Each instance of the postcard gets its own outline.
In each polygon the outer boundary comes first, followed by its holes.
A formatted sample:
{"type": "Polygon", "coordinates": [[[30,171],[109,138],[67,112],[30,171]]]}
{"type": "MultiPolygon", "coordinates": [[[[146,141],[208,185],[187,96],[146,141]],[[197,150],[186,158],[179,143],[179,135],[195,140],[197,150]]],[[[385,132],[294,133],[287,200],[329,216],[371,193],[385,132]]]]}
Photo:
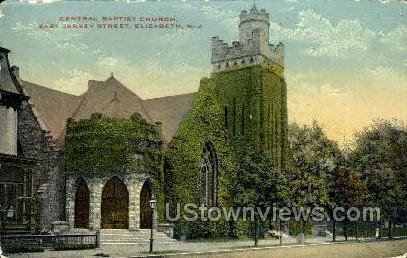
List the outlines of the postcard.
{"type": "Polygon", "coordinates": [[[343,1],[265,0],[247,1],[235,0],[131,0],[99,1],[43,0],[8,0],[0,2],[0,257],[278,257],[407,257],[407,2],[403,0],[349,0],[343,1]]]}

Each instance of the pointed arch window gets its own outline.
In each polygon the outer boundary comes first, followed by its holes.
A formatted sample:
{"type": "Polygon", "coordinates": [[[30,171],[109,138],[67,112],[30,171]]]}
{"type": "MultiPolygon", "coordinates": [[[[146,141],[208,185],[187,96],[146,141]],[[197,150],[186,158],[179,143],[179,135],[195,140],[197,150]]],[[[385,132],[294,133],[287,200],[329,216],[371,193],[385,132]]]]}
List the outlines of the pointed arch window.
{"type": "Polygon", "coordinates": [[[201,159],[200,176],[200,204],[203,204],[209,207],[217,206],[218,180],[218,167],[216,153],[214,148],[211,143],[206,143],[204,147],[201,159]]]}

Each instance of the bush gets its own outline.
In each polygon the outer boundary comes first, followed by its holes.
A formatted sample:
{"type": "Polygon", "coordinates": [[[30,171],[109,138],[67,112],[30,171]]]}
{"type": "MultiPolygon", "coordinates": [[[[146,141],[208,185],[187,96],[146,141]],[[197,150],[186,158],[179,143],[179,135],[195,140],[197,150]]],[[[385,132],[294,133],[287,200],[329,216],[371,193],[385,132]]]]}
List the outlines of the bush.
{"type": "Polygon", "coordinates": [[[299,234],[299,233],[303,233],[306,235],[311,235],[312,233],[312,224],[309,222],[296,221],[292,221],[289,228],[289,233],[291,236],[295,236],[299,234]]]}
{"type": "Polygon", "coordinates": [[[44,250],[44,248],[36,246],[32,246],[25,244],[5,244],[7,245],[2,245],[2,250],[6,253],[10,254],[11,253],[18,253],[35,252],[43,252],[44,250]]]}
{"type": "Polygon", "coordinates": [[[66,250],[79,250],[88,249],[92,249],[96,248],[95,244],[69,244],[62,242],[56,242],[53,247],[55,251],[66,250]]]}

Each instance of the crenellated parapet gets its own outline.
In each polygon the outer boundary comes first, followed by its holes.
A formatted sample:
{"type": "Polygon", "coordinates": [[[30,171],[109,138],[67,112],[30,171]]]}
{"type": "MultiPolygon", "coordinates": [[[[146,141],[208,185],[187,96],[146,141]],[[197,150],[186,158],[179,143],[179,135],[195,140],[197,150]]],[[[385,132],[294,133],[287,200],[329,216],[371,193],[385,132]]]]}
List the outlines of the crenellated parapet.
{"type": "Polygon", "coordinates": [[[281,41],[276,45],[270,43],[266,49],[261,49],[255,40],[249,40],[247,44],[243,44],[239,41],[235,41],[230,45],[217,37],[212,37],[212,58],[211,62],[213,67],[213,72],[218,72],[250,66],[265,63],[276,64],[284,68],[284,45],[281,41]]]}
{"type": "Polygon", "coordinates": [[[254,65],[265,63],[276,64],[283,68],[284,66],[284,46],[282,42],[280,42],[276,45],[269,43],[269,14],[263,9],[259,11],[254,4],[248,13],[247,11],[241,11],[239,26],[239,41],[233,41],[231,45],[216,37],[212,37],[212,57],[211,61],[214,73],[254,65]]]}

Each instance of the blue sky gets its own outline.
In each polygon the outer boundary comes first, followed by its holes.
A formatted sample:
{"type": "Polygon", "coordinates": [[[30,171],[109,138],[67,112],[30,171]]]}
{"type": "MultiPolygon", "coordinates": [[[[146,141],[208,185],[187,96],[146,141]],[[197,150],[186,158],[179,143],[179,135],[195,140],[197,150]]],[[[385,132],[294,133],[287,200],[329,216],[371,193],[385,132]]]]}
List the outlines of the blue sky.
{"type": "MultiPolygon", "coordinates": [[[[21,75],[23,79],[74,94],[82,94],[86,89],[88,79],[104,80],[113,72],[118,79],[143,98],[148,98],[192,92],[197,90],[201,78],[210,75],[210,62],[211,36],[217,36],[228,41],[237,40],[238,36],[237,28],[238,16],[241,10],[250,8],[252,1],[83,1],[28,0],[9,1],[0,6],[0,45],[12,50],[12,63],[21,67],[21,75]],[[39,24],[56,22],[59,16],[143,16],[147,17],[164,16],[176,17],[182,24],[202,25],[202,29],[158,30],[39,30],[39,24]]],[[[402,1],[356,0],[280,0],[266,1],[256,0],[257,6],[270,12],[270,40],[274,42],[283,41],[285,45],[285,71],[288,87],[289,120],[308,124],[314,119],[320,121],[330,136],[342,143],[351,138],[352,134],[378,117],[407,120],[407,40],[407,3],[402,1]]]]}

